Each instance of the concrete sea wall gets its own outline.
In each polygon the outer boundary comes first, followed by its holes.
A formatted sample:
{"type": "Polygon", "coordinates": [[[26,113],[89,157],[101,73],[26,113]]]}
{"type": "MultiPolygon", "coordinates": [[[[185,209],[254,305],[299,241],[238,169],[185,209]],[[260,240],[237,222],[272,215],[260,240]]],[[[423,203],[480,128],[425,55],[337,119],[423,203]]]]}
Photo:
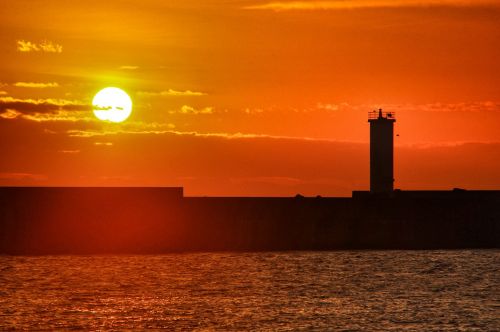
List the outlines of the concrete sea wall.
{"type": "Polygon", "coordinates": [[[318,198],[186,197],[182,197],[182,188],[0,188],[0,254],[84,254],[107,253],[151,253],[195,251],[325,250],[348,249],[443,249],[466,248],[500,248],[500,194],[442,194],[398,195],[392,198],[363,195],[353,198],[318,198]]]}

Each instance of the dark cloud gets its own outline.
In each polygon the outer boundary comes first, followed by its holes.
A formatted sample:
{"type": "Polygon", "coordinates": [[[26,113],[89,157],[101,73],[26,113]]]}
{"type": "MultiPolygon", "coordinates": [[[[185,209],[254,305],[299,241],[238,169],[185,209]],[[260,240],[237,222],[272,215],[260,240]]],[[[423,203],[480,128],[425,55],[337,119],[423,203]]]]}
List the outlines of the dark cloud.
{"type": "Polygon", "coordinates": [[[81,102],[61,99],[19,99],[11,97],[0,97],[0,112],[4,112],[8,110],[14,110],[23,114],[46,113],[54,113],[60,111],[92,111],[92,106],[81,102]]]}

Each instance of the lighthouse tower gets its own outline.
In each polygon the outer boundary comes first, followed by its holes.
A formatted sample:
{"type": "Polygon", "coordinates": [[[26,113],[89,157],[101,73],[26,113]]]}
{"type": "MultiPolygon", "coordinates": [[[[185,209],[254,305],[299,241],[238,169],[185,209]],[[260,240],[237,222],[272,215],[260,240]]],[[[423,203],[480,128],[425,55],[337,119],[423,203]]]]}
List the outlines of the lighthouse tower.
{"type": "Polygon", "coordinates": [[[395,114],[391,112],[383,112],[381,108],[377,111],[370,112],[368,116],[368,121],[370,124],[370,192],[378,194],[392,194],[394,186],[393,162],[393,130],[395,119],[395,114]]]}

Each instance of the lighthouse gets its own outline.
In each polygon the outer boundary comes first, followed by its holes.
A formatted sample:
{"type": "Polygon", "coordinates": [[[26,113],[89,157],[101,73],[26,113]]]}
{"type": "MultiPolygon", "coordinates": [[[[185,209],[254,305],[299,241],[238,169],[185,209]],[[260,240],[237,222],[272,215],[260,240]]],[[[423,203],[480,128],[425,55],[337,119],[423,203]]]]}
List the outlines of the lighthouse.
{"type": "Polygon", "coordinates": [[[391,112],[383,112],[381,108],[377,111],[368,112],[368,121],[370,124],[370,192],[377,194],[391,194],[394,188],[393,159],[393,142],[394,144],[393,130],[395,119],[395,114],[391,112]]]}

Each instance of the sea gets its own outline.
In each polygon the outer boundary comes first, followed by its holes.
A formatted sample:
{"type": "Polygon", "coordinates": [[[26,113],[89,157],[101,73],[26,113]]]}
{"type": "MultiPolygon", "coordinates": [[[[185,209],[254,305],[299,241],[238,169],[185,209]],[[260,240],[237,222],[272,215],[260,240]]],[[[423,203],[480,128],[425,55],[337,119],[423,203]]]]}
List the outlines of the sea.
{"type": "Polygon", "coordinates": [[[318,252],[190,253],[156,255],[48,256],[0,256],[0,330],[91,330],[95,331],[132,330],[203,331],[500,331],[500,250],[455,250],[451,251],[340,251],[318,252]]]}

